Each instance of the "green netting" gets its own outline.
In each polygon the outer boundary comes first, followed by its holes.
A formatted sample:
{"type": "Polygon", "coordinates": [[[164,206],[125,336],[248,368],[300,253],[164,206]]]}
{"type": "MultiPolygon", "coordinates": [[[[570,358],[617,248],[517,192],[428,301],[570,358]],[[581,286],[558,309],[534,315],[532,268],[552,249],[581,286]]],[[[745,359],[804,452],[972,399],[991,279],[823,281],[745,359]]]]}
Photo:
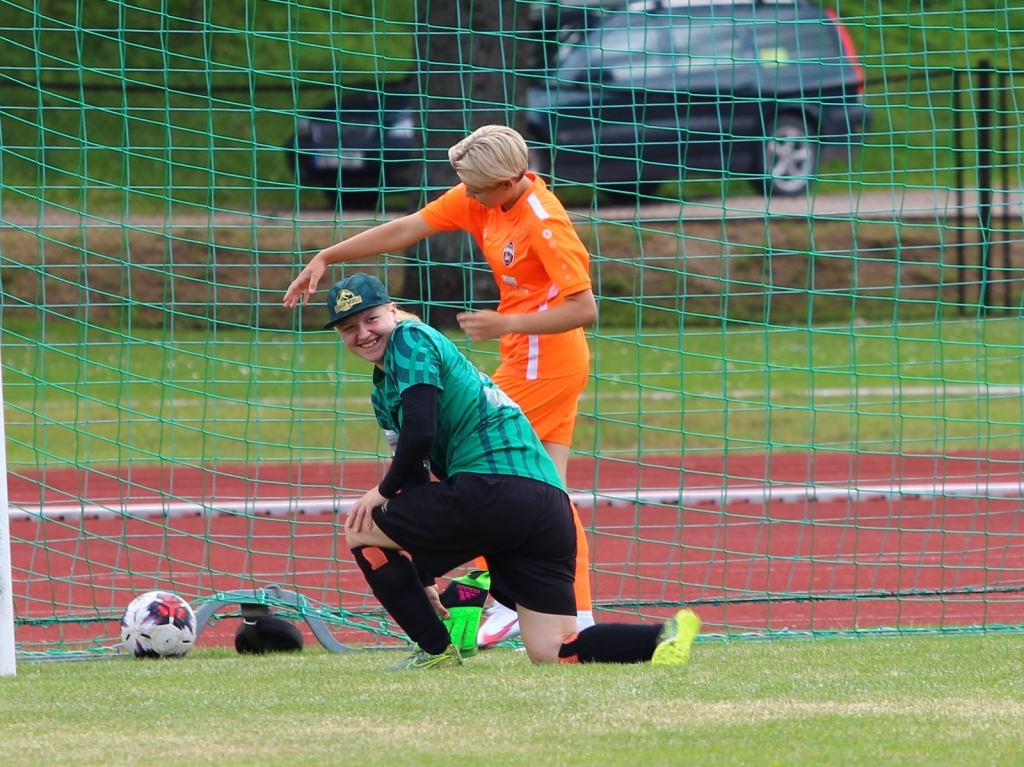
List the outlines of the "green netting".
{"type": "MultiPolygon", "coordinates": [[[[370,415],[368,371],[345,356],[315,309],[295,313],[280,306],[284,288],[313,253],[332,242],[412,209],[455,181],[442,149],[483,122],[505,122],[521,128],[590,250],[600,319],[591,330],[592,378],[581,403],[569,488],[588,527],[598,619],[620,614],[653,617],[682,604],[696,606],[709,633],[737,636],[1018,628],[1024,581],[1024,530],[1020,526],[1022,430],[1021,74],[1011,68],[1024,40],[1024,10],[940,1],[825,2],[841,21],[792,21],[795,6],[783,2],[635,9],[614,38],[602,25],[620,7],[460,1],[312,2],[63,2],[0,0],[0,297],[17,643],[28,654],[111,648],[121,612],[136,592],[169,587],[198,605],[221,594],[275,584],[303,595],[305,607],[351,644],[400,637],[370,597],[344,546],[343,509],[379,477],[388,449],[370,415]],[[840,153],[815,121],[840,98],[806,84],[859,71],[871,121],[840,153]],[[810,158],[814,178],[790,197],[766,169],[768,145],[810,158]],[[364,148],[345,145],[355,131],[402,145],[378,167],[364,148]],[[568,143],[553,133],[566,114],[591,126],[590,142],[568,143]],[[537,107],[543,89],[584,94],[583,107],[537,107]],[[685,89],[710,72],[715,85],[698,99],[685,89]],[[615,163],[634,169],[632,181],[603,176],[615,163]],[[765,97],[796,77],[803,94],[765,97]],[[778,134],[781,113],[805,137],[778,134]],[[669,15],[664,49],[654,28],[669,15]],[[760,109],[753,123],[738,120],[751,104],[760,109]],[[718,35],[723,18],[741,32],[718,35]]],[[[490,305],[494,287],[466,238],[363,263],[442,325],[447,310],[490,305]]],[[[470,344],[455,330],[451,335],[485,372],[497,366],[496,344],[470,344]]],[[[207,628],[204,641],[231,641],[235,620],[207,628]]]]}

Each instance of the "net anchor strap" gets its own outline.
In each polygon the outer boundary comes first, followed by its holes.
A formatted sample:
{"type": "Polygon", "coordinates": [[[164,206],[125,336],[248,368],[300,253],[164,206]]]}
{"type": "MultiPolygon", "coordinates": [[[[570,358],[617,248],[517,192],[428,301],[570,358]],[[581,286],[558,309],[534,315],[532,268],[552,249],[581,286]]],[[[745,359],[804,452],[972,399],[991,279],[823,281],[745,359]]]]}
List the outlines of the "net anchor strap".
{"type": "Polygon", "coordinates": [[[340,642],[335,638],[323,620],[311,614],[307,607],[306,600],[297,592],[281,588],[273,583],[263,588],[252,590],[242,590],[217,593],[216,598],[201,605],[195,610],[196,620],[196,642],[210,619],[217,611],[226,606],[240,605],[243,616],[271,615],[269,604],[279,604],[295,607],[305,621],[320,644],[330,652],[339,654],[358,651],[358,648],[351,647],[340,642]]]}

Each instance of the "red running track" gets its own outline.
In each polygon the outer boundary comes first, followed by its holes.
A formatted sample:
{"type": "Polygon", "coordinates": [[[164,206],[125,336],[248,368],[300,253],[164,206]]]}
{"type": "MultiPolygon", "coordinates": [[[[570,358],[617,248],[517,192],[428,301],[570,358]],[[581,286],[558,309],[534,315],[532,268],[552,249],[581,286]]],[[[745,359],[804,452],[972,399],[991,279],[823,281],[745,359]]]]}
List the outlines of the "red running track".
{"type": "MultiPolygon", "coordinates": [[[[572,460],[569,486],[598,491],[597,505],[580,507],[588,531],[596,598],[604,620],[621,613],[661,616],[680,603],[696,604],[709,633],[1020,624],[1024,599],[1024,528],[1020,516],[1021,454],[906,456],[831,454],[737,455],[649,461],[572,460]],[[797,490],[807,486],[980,483],[1012,488],[1000,498],[983,489],[963,495],[893,495],[869,501],[816,502],[799,493],[765,503],[704,502],[683,505],[678,502],[607,504],[599,496],[617,491],[751,487],[797,490]]],[[[97,627],[96,615],[114,619],[133,594],[156,587],[173,588],[191,599],[278,583],[326,606],[373,615],[379,613],[345,547],[340,514],[326,513],[268,516],[213,513],[144,518],[67,513],[63,518],[16,517],[11,520],[18,642],[33,650],[60,640],[70,643],[117,633],[113,620],[97,627]],[[39,624],[55,616],[81,618],[84,623],[39,624]]],[[[355,495],[375,483],[381,469],[376,463],[295,465],[129,467],[114,473],[51,468],[37,475],[10,475],[9,490],[13,510],[88,505],[111,508],[158,502],[191,502],[211,507],[232,503],[355,495]]],[[[202,643],[229,644],[237,621],[223,621],[204,631],[202,643]]],[[[343,642],[376,641],[366,632],[341,627],[336,633],[343,642]]]]}

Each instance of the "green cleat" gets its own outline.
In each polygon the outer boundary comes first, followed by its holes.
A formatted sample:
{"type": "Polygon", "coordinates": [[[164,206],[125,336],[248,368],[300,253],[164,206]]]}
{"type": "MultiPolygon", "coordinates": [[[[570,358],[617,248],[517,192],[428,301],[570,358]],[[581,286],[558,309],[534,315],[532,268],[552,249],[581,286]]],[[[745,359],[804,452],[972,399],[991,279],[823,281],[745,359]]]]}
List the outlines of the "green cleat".
{"type": "Polygon", "coordinates": [[[451,666],[459,666],[464,665],[458,648],[453,645],[449,645],[444,652],[434,655],[418,649],[408,658],[387,668],[388,671],[417,670],[451,666]]]}
{"type": "Polygon", "coordinates": [[[692,645],[700,630],[701,622],[698,616],[691,609],[683,609],[665,623],[658,637],[658,643],[651,660],[652,665],[682,665],[688,662],[692,645]]]}

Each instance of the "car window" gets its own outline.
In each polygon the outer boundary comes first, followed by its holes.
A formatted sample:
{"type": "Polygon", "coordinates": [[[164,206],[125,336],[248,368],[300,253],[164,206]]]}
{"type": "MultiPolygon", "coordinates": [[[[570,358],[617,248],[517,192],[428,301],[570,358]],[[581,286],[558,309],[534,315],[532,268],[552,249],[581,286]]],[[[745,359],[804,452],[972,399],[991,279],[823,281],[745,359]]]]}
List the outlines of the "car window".
{"type": "Polygon", "coordinates": [[[583,30],[574,30],[565,36],[561,43],[559,54],[559,76],[565,79],[576,80],[584,79],[585,73],[589,70],[600,66],[602,56],[601,47],[603,34],[602,30],[587,32],[583,30]]]}
{"type": "Polygon", "coordinates": [[[749,35],[737,34],[737,28],[732,18],[693,18],[688,24],[674,25],[671,31],[671,47],[679,68],[685,71],[697,68],[730,66],[738,60],[749,60],[753,58],[753,48],[749,35]]]}
{"type": "Polygon", "coordinates": [[[799,13],[795,7],[755,6],[753,18],[750,22],[752,28],[757,60],[762,64],[784,65],[788,63],[807,64],[832,60],[840,63],[842,59],[839,37],[830,25],[825,24],[818,14],[799,13]]]}
{"type": "Polygon", "coordinates": [[[708,16],[674,17],[670,33],[670,44],[675,63],[677,88],[693,91],[711,91],[734,90],[754,82],[753,67],[755,52],[752,33],[734,17],[732,8],[710,7],[708,16]]]}
{"type": "Polygon", "coordinates": [[[840,42],[835,30],[824,21],[819,10],[760,2],[751,6],[713,5],[687,9],[687,13],[623,13],[607,15],[601,28],[566,30],[560,38],[559,79],[656,90],[741,88],[756,81],[756,70],[780,72],[786,65],[842,62],[840,42]]]}
{"type": "Polygon", "coordinates": [[[673,64],[665,19],[647,17],[643,14],[624,14],[610,18],[604,28],[592,32],[588,35],[578,34],[567,36],[563,44],[560,60],[560,78],[581,81],[591,79],[607,84],[640,87],[647,87],[671,72],[673,64]]]}

